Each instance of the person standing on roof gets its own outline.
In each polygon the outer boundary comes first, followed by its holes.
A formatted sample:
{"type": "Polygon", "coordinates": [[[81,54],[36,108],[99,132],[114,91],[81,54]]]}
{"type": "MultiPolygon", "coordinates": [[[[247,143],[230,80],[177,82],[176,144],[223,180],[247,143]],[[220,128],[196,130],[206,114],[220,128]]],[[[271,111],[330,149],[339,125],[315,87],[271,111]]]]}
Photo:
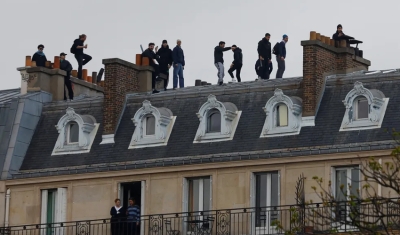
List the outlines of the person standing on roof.
{"type": "Polygon", "coordinates": [[[64,101],[67,101],[67,95],[66,97],[65,87],[67,87],[68,93],[68,94],[70,101],[73,101],[73,92],[72,85],[70,79],[70,75],[73,68],[69,61],[65,59],[65,56],[68,55],[64,53],[60,53],[60,69],[66,71],[66,76],[64,76],[64,101]]]}
{"type": "Polygon", "coordinates": [[[257,50],[259,55],[260,63],[260,75],[261,79],[269,79],[271,73],[273,69],[272,58],[271,44],[269,40],[270,40],[270,34],[266,33],[264,38],[263,39],[259,41],[257,50]]]}
{"type": "Polygon", "coordinates": [[[227,51],[231,49],[231,47],[225,47],[225,43],[224,41],[220,41],[218,46],[215,47],[214,52],[214,63],[218,71],[218,75],[217,73],[218,79],[218,85],[222,85],[223,84],[224,72],[224,65],[223,52],[227,51]]]}
{"type": "Polygon", "coordinates": [[[158,55],[160,59],[159,60],[160,72],[166,75],[167,77],[168,78],[164,80],[164,89],[166,92],[168,84],[169,80],[169,70],[172,64],[173,59],[172,58],[172,52],[168,45],[167,40],[164,40],[163,39],[161,48],[157,51],[157,55],[158,55]]]}
{"type": "Polygon", "coordinates": [[[177,87],[178,85],[178,74],[179,76],[179,87],[182,88],[184,87],[184,79],[183,72],[185,64],[184,53],[181,47],[181,41],[179,38],[177,41],[177,44],[173,50],[172,54],[173,60],[174,69],[173,70],[173,87],[174,91],[177,87]]]}
{"type": "Polygon", "coordinates": [[[236,70],[236,77],[239,83],[241,80],[240,74],[243,62],[243,58],[242,51],[240,48],[233,44],[231,48],[234,54],[234,60],[231,65],[229,70],[228,71],[228,72],[233,80],[234,76],[232,72],[236,70]]]}
{"type": "Polygon", "coordinates": [[[44,47],[45,46],[41,44],[37,47],[38,49],[37,53],[36,51],[32,58],[33,59],[31,60],[36,62],[36,66],[41,67],[45,67],[45,62],[46,64],[47,59],[44,53],[43,54],[44,47]]]}
{"type": "MultiPolygon", "coordinates": [[[[154,72],[152,72],[152,85],[153,93],[159,93],[159,91],[155,89],[156,81],[157,77],[158,78],[160,70],[159,64],[157,64],[158,60],[159,60],[159,56],[154,52],[154,48],[155,44],[151,42],[151,43],[148,44],[148,49],[145,50],[142,54],[142,58],[145,57],[149,58],[149,63],[152,68],[153,66],[154,72]]],[[[155,50],[158,51],[158,45],[155,50]]]]}
{"type": "Polygon", "coordinates": [[[288,41],[288,37],[285,33],[282,40],[279,44],[279,49],[276,58],[278,64],[278,68],[276,76],[276,78],[282,78],[285,70],[285,66],[286,50],[286,44],[288,41]]]}
{"type": "Polygon", "coordinates": [[[74,41],[73,46],[72,46],[70,51],[74,54],[78,64],[78,73],[77,76],[79,77],[77,78],[82,80],[82,67],[89,62],[92,58],[90,55],[85,54],[83,49],[87,49],[87,44],[84,45],[85,40],[86,42],[87,36],[84,34],[81,35],[79,35],[79,38],[75,40],[74,41]]]}
{"type": "Polygon", "coordinates": [[[332,39],[335,40],[335,45],[338,41],[339,42],[342,40],[346,40],[347,45],[349,41],[345,34],[344,34],[342,30],[343,28],[341,24],[340,24],[338,25],[337,26],[337,30],[335,34],[333,34],[332,39]]]}

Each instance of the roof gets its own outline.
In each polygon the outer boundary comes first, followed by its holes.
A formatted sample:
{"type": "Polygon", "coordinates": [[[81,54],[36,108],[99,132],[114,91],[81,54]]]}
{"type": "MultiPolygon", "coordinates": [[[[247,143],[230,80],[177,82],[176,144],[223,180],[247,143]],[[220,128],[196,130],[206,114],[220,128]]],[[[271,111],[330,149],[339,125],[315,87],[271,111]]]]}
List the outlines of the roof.
{"type": "Polygon", "coordinates": [[[14,89],[0,90],[0,105],[10,102],[14,97],[17,97],[21,95],[21,93],[20,88],[18,88],[14,89]]]}
{"type": "MultiPolygon", "coordinates": [[[[33,172],[37,173],[14,177],[23,177],[42,176],[52,174],[67,174],[106,170],[112,170],[206,162],[279,157],[291,157],[327,153],[346,152],[393,148],[392,136],[385,129],[400,129],[400,118],[397,107],[400,102],[400,74],[399,69],[389,73],[377,73],[369,75],[361,72],[344,75],[328,76],[324,93],[315,122],[315,127],[302,127],[299,135],[265,138],[259,138],[266,116],[262,108],[273,95],[276,88],[283,89],[284,95],[302,97],[301,77],[229,84],[222,86],[212,86],[190,87],[153,95],[147,94],[129,94],[126,107],[116,133],[114,145],[101,145],[102,127],[98,132],[89,154],[51,156],[58,134],[54,126],[65,113],[66,105],[46,105],[21,169],[24,173],[33,172]],[[361,81],[366,88],[379,90],[390,99],[381,129],[339,132],[345,109],[342,101],[353,87],[355,81],[361,81]],[[206,101],[209,94],[213,94],[220,102],[232,102],[242,113],[233,140],[209,143],[193,143],[199,122],[196,113],[206,101]],[[147,98],[153,106],[168,108],[177,117],[167,146],[132,149],[128,149],[135,127],[131,119],[147,98]]],[[[77,114],[94,116],[98,123],[103,123],[103,113],[102,100],[98,98],[90,101],[70,103],[77,114]]]]}

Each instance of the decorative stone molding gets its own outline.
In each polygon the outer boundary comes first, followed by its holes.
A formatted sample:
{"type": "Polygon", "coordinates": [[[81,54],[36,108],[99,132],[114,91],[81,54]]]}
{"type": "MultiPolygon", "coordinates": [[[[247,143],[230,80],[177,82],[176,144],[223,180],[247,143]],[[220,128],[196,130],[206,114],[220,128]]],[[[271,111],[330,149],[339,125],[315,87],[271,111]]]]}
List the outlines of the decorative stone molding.
{"type": "Polygon", "coordinates": [[[146,100],[142,103],[142,107],[137,111],[132,119],[135,126],[135,129],[128,149],[141,148],[145,147],[166,146],[167,144],[176,119],[172,112],[168,109],[163,107],[161,108],[157,108],[151,105],[150,101],[146,100]],[[145,132],[146,119],[149,115],[153,115],[155,119],[155,135],[145,135],[144,130],[145,132]]]}
{"type": "Polygon", "coordinates": [[[285,95],[282,90],[277,88],[274,93],[274,96],[271,97],[263,108],[266,114],[266,118],[260,137],[270,137],[292,135],[296,135],[300,133],[302,120],[302,100],[297,97],[290,97],[285,95]],[[277,126],[277,122],[276,117],[277,107],[279,104],[283,104],[287,106],[288,110],[288,126],[277,126]]]}
{"type": "Polygon", "coordinates": [[[238,124],[242,112],[238,110],[235,104],[228,102],[222,102],[218,101],[214,95],[210,94],[208,97],[208,101],[202,105],[198,113],[196,113],[200,123],[193,143],[201,143],[232,140],[238,124]],[[214,109],[218,110],[221,114],[221,132],[207,133],[207,122],[209,112],[214,109]]]}
{"type": "Polygon", "coordinates": [[[66,110],[66,114],[61,118],[56,126],[55,126],[59,134],[58,138],[53,151],[52,155],[59,155],[70,154],[85,153],[89,152],[92,145],[99,126],[96,122],[95,118],[89,115],[80,115],[76,113],[73,108],[69,107],[66,110]],[[67,140],[68,135],[68,131],[69,125],[74,122],[78,124],[79,128],[79,140],[77,143],[73,143],[69,144],[67,140]]]}
{"type": "Polygon", "coordinates": [[[375,89],[368,89],[364,87],[362,83],[357,81],[354,85],[354,88],[346,95],[345,100],[341,101],[345,104],[346,109],[341,126],[339,131],[345,131],[358,130],[380,128],[384,117],[389,100],[389,98],[385,98],[384,94],[380,91],[375,89]],[[357,120],[355,117],[357,110],[355,110],[355,102],[360,98],[366,98],[368,102],[369,108],[368,119],[363,119],[357,120]]]}

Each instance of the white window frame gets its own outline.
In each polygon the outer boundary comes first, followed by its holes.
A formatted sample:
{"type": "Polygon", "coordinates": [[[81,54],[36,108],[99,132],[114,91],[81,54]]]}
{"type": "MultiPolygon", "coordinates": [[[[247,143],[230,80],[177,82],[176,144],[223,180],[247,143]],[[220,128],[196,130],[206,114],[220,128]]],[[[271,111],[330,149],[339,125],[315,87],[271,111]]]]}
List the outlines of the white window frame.
{"type": "MultiPolygon", "coordinates": [[[[367,102],[368,104],[368,100],[367,98],[363,96],[361,96],[357,97],[354,101],[354,107],[355,119],[353,120],[367,120],[368,118],[369,117],[363,118],[359,118],[359,101],[361,101],[362,100],[367,102]]],[[[370,112],[370,108],[368,105],[368,113],[370,112]]]]}
{"type": "Polygon", "coordinates": [[[154,134],[148,135],[147,132],[147,121],[148,121],[147,119],[151,117],[153,117],[156,122],[154,115],[150,114],[146,116],[143,119],[143,133],[144,137],[151,138],[155,136],[155,129],[156,129],[154,126],[154,134]]]}
{"type": "Polygon", "coordinates": [[[281,89],[277,88],[274,92],[274,96],[269,99],[263,109],[266,114],[266,118],[260,136],[260,138],[281,136],[296,135],[300,133],[302,125],[302,100],[297,97],[290,97],[284,94],[281,89]],[[277,126],[277,106],[282,104],[286,105],[287,109],[288,119],[287,118],[288,126],[277,126]]]}
{"type": "Polygon", "coordinates": [[[222,120],[222,116],[219,110],[217,109],[212,109],[208,111],[207,118],[207,126],[206,128],[207,134],[211,134],[220,132],[221,130],[222,121],[221,119],[220,121],[220,130],[215,132],[211,132],[210,130],[211,124],[211,116],[215,114],[219,113],[220,117],[222,120]]]}
{"type": "Polygon", "coordinates": [[[41,190],[41,196],[42,200],[41,207],[41,225],[42,223],[41,235],[46,235],[47,233],[47,229],[54,229],[53,233],[56,234],[64,235],[66,233],[65,228],[66,227],[61,227],[61,223],[67,222],[67,188],[56,188],[58,189],[54,189],[55,195],[55,202],[54,204],[55,208],[54,221],[54,225],[50,228],[49,228],[44,224],[47,224],[47,209],[48,197],[48,193],[50,189],[41,190]]]}
{"type": "Polygon", "coordinates": [[[162,146],[166,146],[172,131],[176,118],[169,109],[163,107],[161,108],[157,108],[151,105],[150,101],[146,100],[142,103],[142,107],[137,111],[132,119],[131,119],[135,125],[135,129],[130,142],[128,149],[132,149],[150,147],[162,146]],[[146,135],[146,119],[149,115],[153,115],[155,119],[155,135],[146,135]]]}
{"type": "Polygon", "coordinates": [[[346,131],[361,130],[381,128],[381,127],[387,107],[389,100],[381,91],[374,89],[368,89],[364,87],[362,83],[357,81],[354,85],[354,88],[347,94],[345,98],[342,102],[346,108],[342,122],[339,131],[346,131]],[[361,99],[366,98],[368,102],[369,106],[369,111],[368,118],[357,119],[358,110],[357,105],[358,105],[357,100],[361,99]]]}
{"type": "MultiPolygon", "coordinates": [[[[79,124],[73,121],[72,121],[68,123],[67,132],[67,143],[68,145],[79,144],[79,137],[78,138],[78,142],[71,142],[70,139],[71,131],[71,127],[74,123],[74,125],[78,125],[78,131],[79,129],[79,124]]],[[[78,135],[79,136],[79,132],[78,135]]]]}
{"type": "Polygon", "coordinates": [[[275,108],[275,125],[277,128],[282,127],[282,128],[284,127],[288,127],[289,125],[289,111],[288,106],[284,103],[278,103],[275,108]],[[279,109],[278,108],[282,106],[285,106],[286,108],[286,112],[287,118],[286,116],[287,124],[285,125],[279,125],[278,124],[279,121],[279,124],[281,123],[281,116],[279,112],[279,109]]]}
{"type": "MultiPolygon", "coordinates": [[[[275,172],[279,173],[278,174],[278,205],[280,205],[281,201],[281,176],[280,171],[269,171],[265,172],[255,172],[251,173],[250,182],[250,204],[252,208],[256,208],[257,193],[256,184],[257,177],[256,176],[260,174],[267,174],[267,187],[271,187],[272,183],[272,179],[271,174],[275,172]]],[[[265,227],[256,227],[256,212],[255,210],[253,214],[252,212],[252,217],[251,221],[255,221],[253,222],[255,223],[250,226],[251,232],[251,234],[257,234],[255,235],[262,234],[277,234],[278,232],[275,227],[271,226],[269,219],[267,225],[269,226],[265,227]]],[[[267,191],[267,199],[266,197],[267,206],[270,210],[271,202],[271,189],[267,191]]]]}
{"type": "Polygon", "coordinates": [[[86,153],[90,152],[91,147],[93,143],[98,130],[100,124],[96,122],[95,118],[90,115],[81,115],[77,114],[73,108],[67,107],[65,115],[61,117],[57,125],[55,126],[59,134],[54,148],[52,154],[53,155],[58,155],[75,154],[86,153]],[[79,141],[71,143],[69,141],[70,123],[73,122],[77,123],[79,132],[78,137],[79,141]]]}
{"type": "Polygon", "coordinates": [[[196,114],[200,122],[194,139],[193,143],[204,143],[224,141],[228,141],[233,139],[242,111],[239,111],[235,104],[228,102],[222,102],[218,101],[214,95],[210,94],[206,103],[204,103],[196,114]],[[215,109],[219,111],[221,116],[221,127],[220,132],[208,132],[208,125],[209,111],[215,109]]]}

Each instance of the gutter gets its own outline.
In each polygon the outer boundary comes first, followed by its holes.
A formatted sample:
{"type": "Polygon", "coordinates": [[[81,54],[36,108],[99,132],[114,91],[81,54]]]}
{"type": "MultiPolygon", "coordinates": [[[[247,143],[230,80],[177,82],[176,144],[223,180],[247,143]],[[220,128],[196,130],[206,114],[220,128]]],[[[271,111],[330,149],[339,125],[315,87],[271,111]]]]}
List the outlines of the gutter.
{"type": "Polygon", "coordinates": [[[5,200],[6,198],[5,213],[5,222],[4,220],[5,227],[8,227],[9,225],[9,214],[10,202],[11,190],[8,188],[7,190],[5,200]]]}

